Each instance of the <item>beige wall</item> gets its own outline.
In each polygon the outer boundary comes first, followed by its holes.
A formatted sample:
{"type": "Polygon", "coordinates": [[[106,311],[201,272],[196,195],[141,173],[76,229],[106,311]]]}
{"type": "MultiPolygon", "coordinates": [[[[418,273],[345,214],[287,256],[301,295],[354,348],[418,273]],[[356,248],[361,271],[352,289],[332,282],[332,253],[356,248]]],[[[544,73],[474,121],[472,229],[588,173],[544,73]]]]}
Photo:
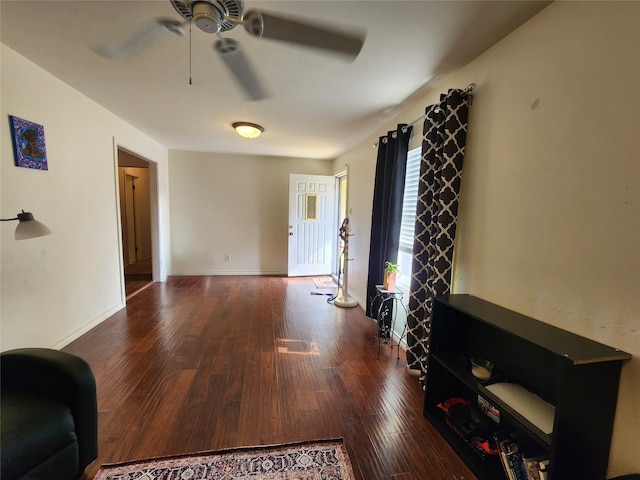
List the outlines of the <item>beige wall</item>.
{"type": "MultiPolygon", "coordinates": [[[[636,440],[640,425],[640,262],[639,187],[640,64],[636,46],[640,43],[639,2],[556,2],[471,64],[446,79],[359,146],[333,163],[335,173],[350,165],[349,201],[351,224],[349,282],[353,296],[363,301],[365,288],[375,155],[372,144],[397,122],[412,121],[447,88],[479,85],[472,109],[462,193],[454,291],[467,292],[632,353],[635,358],[624,366],[611,457],[610,475],[640,471],[636,440]]],[[[162,269],[174,273],[282,273],[286,272],[287,181],[289,173],[330,174],[331,162],[262,157],[170,152],[3,45],[1,61],[1,207],[3,217],[13,216],[21,209],[30,210],[55,232],[50,236],[17,243],[12,239],[13,225],[1,225],[1,350],[21,346],[61,346],[123,306],[122,298],[114,141],[130,151],[157,163],[159,249],[162,269]],[[6,119],[10,113],[45,125],[50,171],[38,172],[14,167],[6,119]]]]}
{"type": "Polygon", "coordinates": [[[172,275],[287,274],[288,221],[288,189],[289,173],[331,175],[331,161],[275,157],[171,151],[169,157],[169,170],[171,181],[171,215],[172,275]],[[225,261],[225,255],[230,255],[230,261],[225,261]]]}
{"type": "Polygon", "coordinates": [[[1,314],[0,347],[3,351],[11,348],[28,346],[61,347],[124,306],[117,189],[116,144],[156,162],[159,204],[156,224],[160,225],[158,248],[164,266],[168,265],[168,203],[167,150],[156,142],[142,134],[100,106],[2,44],[1,56],[0,169],[2,218],[11,217],[22,209],[30,211],[53,231],[52,235],[18,242],[13,239],[14,224],[3,223],[1,227],[1,314]],[[14,115],[44,125],[49,167],[47,172],[14,167],[7,115],[14,115]]]}
{"type": "Polygon", "coordinates": [[[478,87],[471,110],[460,206],[458,239],[456,247],[454,291],[477,296],[633,354],[634,358],[623,367],[610,464],[610,476],[640,471],[637,437],[640,427],[640,177],[640,2],[556,2],[466,67],[446,79],[364,143],[334,162],[336,172],[345,162],[350,164],[349,190],[353,233],[351,241],[350,285],[356,298],[364,299],[375,153],[371,145],[398,122],[413,121],[448,88],[463,88],[474,81],[478,87]]]}

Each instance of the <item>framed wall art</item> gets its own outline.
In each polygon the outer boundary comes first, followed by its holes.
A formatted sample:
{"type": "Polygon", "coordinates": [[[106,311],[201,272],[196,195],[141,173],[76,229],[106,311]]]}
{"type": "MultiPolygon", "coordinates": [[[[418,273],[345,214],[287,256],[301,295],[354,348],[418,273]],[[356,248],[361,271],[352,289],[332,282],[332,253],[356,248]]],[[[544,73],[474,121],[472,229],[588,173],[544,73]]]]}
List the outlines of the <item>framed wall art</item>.
{"type": "Polygon", "coordinates": [[[42,125],[10,115],[9,117],[14,152],[15,166],[41,170],[48,170],[48,166],[44,130],[42,125]]]}

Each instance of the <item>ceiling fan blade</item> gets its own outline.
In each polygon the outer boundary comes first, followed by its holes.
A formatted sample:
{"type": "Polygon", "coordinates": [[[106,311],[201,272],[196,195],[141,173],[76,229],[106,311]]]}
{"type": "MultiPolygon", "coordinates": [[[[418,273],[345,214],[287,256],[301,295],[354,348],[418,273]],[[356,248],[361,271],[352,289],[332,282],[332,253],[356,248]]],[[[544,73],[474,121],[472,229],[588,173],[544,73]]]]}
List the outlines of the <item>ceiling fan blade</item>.
{"type": "Polygon", "coordinates": [[[339,29],[302,20],[279,16],[255,10],[250,10],[244,16],[243,23],[247,32],[254,36],[306,46],[325,50],[354,59],[359,53],[364,43],[365,36],[363,32],[346,32],[339,29]]]}
{"type": "Polygon", "coordinates": [[[180,36],[185,34],[183,23],[172,19],[160,18],[150,21],[137,31],[133,33],[118,44],[108,45],[102,45],[91,48],[93,52],[108,59],[112,59],[127,55],[134,55],[148,46],[156,37],[165,33],[169,33],[180,36]]]}
{"type": "Polygon", "coordinates": [[[232,73],[240,83],[250,99],[256,101],[265,99],[267,96],[259,80],[252,70],[243,53],[240,46],[235,40],[228,38],[222,38],[214,44],[214,48],[220,56],[232,73]]]}

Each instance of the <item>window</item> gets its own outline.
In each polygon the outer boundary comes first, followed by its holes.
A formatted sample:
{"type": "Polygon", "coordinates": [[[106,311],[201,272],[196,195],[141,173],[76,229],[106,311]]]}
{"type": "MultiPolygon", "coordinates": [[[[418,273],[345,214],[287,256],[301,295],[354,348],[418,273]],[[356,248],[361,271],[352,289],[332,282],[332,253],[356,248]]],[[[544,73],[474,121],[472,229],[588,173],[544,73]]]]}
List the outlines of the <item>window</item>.
{"type": "Polygon", "coordinates": [[[400,236],[399,242],[398,262],[401,274],[397,282],[404,286],[407,292],[410,283],[411,275],[414,233],[419,182],[421,155],[421,147],[412,149],[408,152],[407,159],[406,173],[400,236]]]}

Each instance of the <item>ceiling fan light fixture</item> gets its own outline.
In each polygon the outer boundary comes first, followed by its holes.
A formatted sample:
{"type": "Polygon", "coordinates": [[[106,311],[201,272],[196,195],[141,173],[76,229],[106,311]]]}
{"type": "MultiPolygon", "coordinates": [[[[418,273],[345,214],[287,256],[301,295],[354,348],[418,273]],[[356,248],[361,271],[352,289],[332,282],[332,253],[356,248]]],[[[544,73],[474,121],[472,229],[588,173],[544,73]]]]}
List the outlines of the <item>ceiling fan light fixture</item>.
{"type": "Polygon", "coordinates": [[[253,123],[245,122],[236,122],[232,124],[233,127],[239,135],[245,138],[255,138],[259,136],[264,132],[264,128],[261,126],[253,123]]]}
{"type": "Polygon", "coordinates": [[[193,9],[193,19],[198,27],[198,28],[207,33],[218,33],[220,30],[220,26],[222,19],[222,13],[210,3],[206,2],[195,2],[192,7],[193,9]]]}

